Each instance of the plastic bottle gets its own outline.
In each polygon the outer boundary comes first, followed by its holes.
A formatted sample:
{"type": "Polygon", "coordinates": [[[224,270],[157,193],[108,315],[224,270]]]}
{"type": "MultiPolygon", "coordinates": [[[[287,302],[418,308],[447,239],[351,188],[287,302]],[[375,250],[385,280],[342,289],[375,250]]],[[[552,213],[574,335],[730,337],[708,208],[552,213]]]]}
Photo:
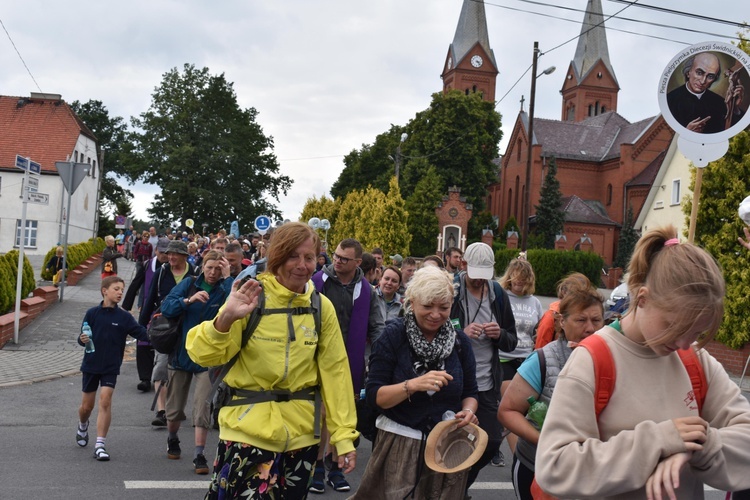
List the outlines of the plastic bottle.
{"type": "Polygon", "coordinates": [[[360,400],[365,400],[366,398],[366,391],[363,387],[363,389],[361,389],[359,397],[360,400]]]}
{"type": "Polygon", "coordinates": [[[85,353],[91,353],[95,352],[95,346],[94,346],[92,330],[87,322],[84,322],[82,328],[81,333],[87,335],[89,339],[85,346],[85,353]]]}
{"type": "Polygon", "coordinates": [[[541,401],[538,401],[532,396],[526,399],[530,406],[527,413],[527,417],[537,424],[541,431],[548,409],[547,404],[541,401]]]}

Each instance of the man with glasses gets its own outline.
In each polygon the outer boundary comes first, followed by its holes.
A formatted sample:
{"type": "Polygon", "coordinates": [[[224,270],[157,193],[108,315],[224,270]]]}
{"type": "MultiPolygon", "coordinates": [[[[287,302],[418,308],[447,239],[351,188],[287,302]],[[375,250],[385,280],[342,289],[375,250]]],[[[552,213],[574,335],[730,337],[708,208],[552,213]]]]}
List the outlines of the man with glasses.
{"type": "Polygon", "coordinates": [[[688,58],[683,64],[682,71],[686,84],[668,92],[667,101],[671,113],[678,122],[689,130],[699,133],[716,133],[725,130],[728,106],[733,108],[732,125],[738,122],[744,113],[741,107],[744,97],[744,88],[738,79],[736,83],[730,78],[725,98],[709,90],[711,86],[719,80],[722,72],[719,58],[711,52],[702,52],[688,58]]]}
{"type": "MultiPolygon", "coordinates": [[[[349,238],[340,242],[333,255],[333,263],[326,266],[312,277],[317,290],[328,298],[334,304],[346,348],[356,398],[364,387],[365,371],[365,350],[368,342],[373,343],[382,332],[384,325],[384,311],[379,302],[376,293],[365,278],[363,272],[359,267],[362,260],[362,246],[357,240],[349,238]]],[[[321,445],[309,492],[321,494],[325,492],[325,475],[324,460],[326,445],[329,439],[328,433],[325,429],[321,438],[321,445]]],[[[335,491],[350,491],[350,486],[337,466],[337,456],[332,448],[331,469],[328,476],[328,483],[335,491]]]]}

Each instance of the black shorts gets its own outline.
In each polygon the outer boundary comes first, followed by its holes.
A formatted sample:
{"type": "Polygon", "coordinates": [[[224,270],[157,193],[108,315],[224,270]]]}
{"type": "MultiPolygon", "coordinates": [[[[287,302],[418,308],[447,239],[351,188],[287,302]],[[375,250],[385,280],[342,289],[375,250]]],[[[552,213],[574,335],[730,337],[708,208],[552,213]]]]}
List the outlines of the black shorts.
{"type": "Polygon", "coordinates": [[[114,389],[116,384],[117,376],[116,374],[96,374],[83,372],[82,377],[82,392],[87,393],[96,392],[99,386],[104,387],[110,387],[114,389]]]}
{"type": "Polygon", "coordinates": [[[523,363],[524,359],[520,358],[512,359],[508,361],[501,361],[500,365],[502,370],[502,381],[508,381],[512,380],[521,364],[523,363]]]}

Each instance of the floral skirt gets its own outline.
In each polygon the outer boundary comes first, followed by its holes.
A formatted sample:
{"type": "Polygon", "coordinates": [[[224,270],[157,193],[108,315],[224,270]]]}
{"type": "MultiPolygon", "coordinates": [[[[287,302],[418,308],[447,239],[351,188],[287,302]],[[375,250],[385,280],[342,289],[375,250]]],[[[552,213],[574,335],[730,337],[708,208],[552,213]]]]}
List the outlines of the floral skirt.
{"type": "Polygon", "coordinates": [[[281,453],[261,449],[245,443],[220,440],[218,446],[211,484],[204,500],[219,500],[238,499],[249,500],[306,499],[319,446],[317,445],[281,453]]]}

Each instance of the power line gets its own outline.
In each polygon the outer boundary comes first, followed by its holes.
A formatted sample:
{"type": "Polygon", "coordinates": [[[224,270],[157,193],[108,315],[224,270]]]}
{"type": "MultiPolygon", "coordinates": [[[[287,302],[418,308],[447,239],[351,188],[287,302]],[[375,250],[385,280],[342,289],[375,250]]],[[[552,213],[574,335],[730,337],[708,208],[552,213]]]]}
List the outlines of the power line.
{"type": "Polygon", "coordinates": [[[41,89],[27,65],[16,46],[11,36],[3,23],[2,19],[0,19],[0,24],[5,32],[9,40],[17,54],[19,58],[23,64],[32,80],[36,86],[40,93],[43,93],[41,89]]]}
{"type": "Polygon", "coordinates": [[[609,1],[620,3],[628,4],[628,6],[636,6],[642,8],[654,10],[661,12],[688,17],[695,19],[729,25],[742,29],[748,28],[748,24],[743,22],[739,22],[720,19],[693,13],[675,10],[662,7],[639,3],[637,1],[619,0],[611,0],[609,1]]]}

